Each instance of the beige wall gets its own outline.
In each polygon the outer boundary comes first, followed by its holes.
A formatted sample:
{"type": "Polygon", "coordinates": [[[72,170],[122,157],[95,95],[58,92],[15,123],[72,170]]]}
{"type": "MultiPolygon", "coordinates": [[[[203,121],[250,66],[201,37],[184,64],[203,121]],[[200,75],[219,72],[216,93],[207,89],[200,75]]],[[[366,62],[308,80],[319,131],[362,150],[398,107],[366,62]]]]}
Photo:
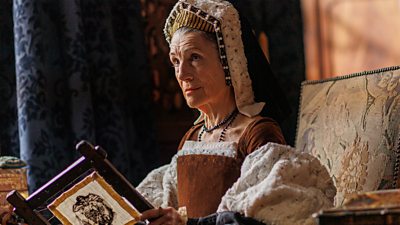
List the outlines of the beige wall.
{"type": "Polygon", "coordinates": [[[304,33],[307,75],[307,79],[317,79],[335,76],[396,65],[400,65],[400,0],[302,0],[302,6],[304,22],[304,33]]]}

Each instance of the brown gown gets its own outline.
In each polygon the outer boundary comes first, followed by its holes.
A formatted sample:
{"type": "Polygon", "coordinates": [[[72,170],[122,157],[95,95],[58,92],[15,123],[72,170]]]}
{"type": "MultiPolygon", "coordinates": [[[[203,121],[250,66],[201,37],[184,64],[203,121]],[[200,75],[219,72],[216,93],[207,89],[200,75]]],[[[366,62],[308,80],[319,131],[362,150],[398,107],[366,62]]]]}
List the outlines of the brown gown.
{"type": "MultiPolygon", "coordinates": [[[[238,142],[235,156],[231,157],[223,155],[203,154],[192,154],[180,155],[177,160],[177,176],[178,202],[179,206],[186,206],[189,218],[202,217],[214,213],[217,209],[222,197],[226,192],[240,176],[240,168],[246,156],[261,146],[269,142],[281,144],[286,144],[279,125],[275,121],[269,118],[261,117],[250,123],[243,133],[238,142]]],[[[178,148],[181,151],[186,141],[193,139],[193,133],[201,127],[202,123],[192,127],[183,137],[178,148]]]]}

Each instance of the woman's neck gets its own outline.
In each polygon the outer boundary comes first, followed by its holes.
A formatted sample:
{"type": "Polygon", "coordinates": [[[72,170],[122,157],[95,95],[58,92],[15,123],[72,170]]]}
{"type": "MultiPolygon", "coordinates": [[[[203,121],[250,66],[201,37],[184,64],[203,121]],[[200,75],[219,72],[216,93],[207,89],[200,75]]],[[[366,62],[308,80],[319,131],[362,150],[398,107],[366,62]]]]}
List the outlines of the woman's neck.
{"type": "Polygon", "coordinates": [[[205,126],[209,128],[215,126],[222,121],[232,113],[236,108],[236,104],[233,96],[228,97],[230,98],[224,99],[225,100],[214,104],[209,104],[206,106],[201,108],[200,110],[204,113],[205,117],[205,126]]]}

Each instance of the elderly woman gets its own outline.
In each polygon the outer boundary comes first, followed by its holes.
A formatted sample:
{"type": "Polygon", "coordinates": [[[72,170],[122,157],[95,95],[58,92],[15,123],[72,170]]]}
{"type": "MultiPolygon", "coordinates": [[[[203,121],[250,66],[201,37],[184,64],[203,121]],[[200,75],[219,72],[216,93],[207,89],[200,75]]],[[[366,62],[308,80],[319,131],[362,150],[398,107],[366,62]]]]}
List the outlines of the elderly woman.
{"type": "Polygon", "coordinates": [[[309,221],[309,215],[323,206],[331,206],[334,189],[328,175],[317,161],[293,151],[290,147],[282,145],[285,141],[278,124],[272,117],[281,121],[288,113],[285,99],[272,75],[268,63],[259,47],[251,29],[230,2],[221,0],[182,0],[177,2],[167,20],[164,31],[170,46],[170,60],[175,70],[176,77],[188,105],[200,111],[200,116],[182,139],[177,153],[169,164],[152,171],[138,187],[139,191],[159,209],[144,211],[141,218],[152,220],[151,225],[172,224],[181,225],[187,223],[197,224],[256,223],[250,216],[262,222],[286,224],[309,221]],[[288,163],[292,160],[302,161],[299,165],[288,163]],[[295,205],[285,210],[285,205],[295,205]],[[304,204],[309,204],[308,209],[304,209],[304,204]],[[281,181],[286,179],[290,184],[281,181]]]}

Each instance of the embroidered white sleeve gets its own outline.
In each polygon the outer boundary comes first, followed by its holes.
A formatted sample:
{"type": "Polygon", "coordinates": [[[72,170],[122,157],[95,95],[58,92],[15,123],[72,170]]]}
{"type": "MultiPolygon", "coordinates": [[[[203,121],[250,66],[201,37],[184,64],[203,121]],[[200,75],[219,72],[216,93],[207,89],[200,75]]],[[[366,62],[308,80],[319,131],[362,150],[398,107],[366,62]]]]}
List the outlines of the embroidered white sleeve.
{"type": "Polygon", "coordinates": [[[246,157],[241,169],[241,174],[238,180],[226,193],[223,197],[218,209],[218,211],[237,211],[268,224],[286,225],[299,224],[314,224],[314,220],[311,217],[312,213],[316,212],[321,209],[333,206],[333,200],[336,193],[336,189],[327,171],[320,163],[317,159],[306,153],[302,153],[293,148],[273,143],[268,143],[246,157]]]}
{"type": "Polygon", "coordinates": [[[171,163],[158,168],[150,172],[142,182],[137,186],[137,190],[151,203],[156,207],[166,207],[170,206],[178,209],[177,192],[176,157],[176,154],[172,159],[171,163]]]}

